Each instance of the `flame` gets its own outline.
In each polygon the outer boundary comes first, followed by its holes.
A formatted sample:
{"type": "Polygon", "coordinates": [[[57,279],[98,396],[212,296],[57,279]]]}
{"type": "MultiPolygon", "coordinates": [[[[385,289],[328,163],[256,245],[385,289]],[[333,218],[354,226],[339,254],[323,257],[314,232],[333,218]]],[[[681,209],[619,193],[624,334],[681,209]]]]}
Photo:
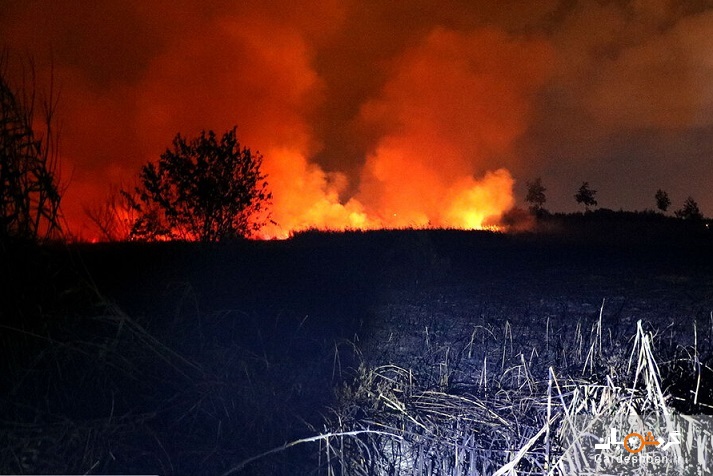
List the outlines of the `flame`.
{"type": "Polygon", "coordinates": [[[501,31],[486,28],[468,33],[437,28],[396,61],[378,96],[362,103],[356,122],[365,129],[379,131],[358,177],[357,192],[340,202],[350,188],[347,175],[339,173],[327,173],[298,149],[274,149],[267,153],[264,164],[274,191],[273,217],[277,224],[263,229],[263,237],[287,237],[292,233],[311,228],[330,230],[392,228],[420,228],[497,229],[501,215],[513,207],[513,178],[508,169],[500,166],[498,158],[509,155],[515,141],[526,130],[533,96],[548,75],[549,46],[545,42],[517,40],[501,31]]]}
{"type": "Polygon", "coordinates": [[[370,230],[388,228],[422,228],[497,229],[500,216],[514,205],[512,190],[514,181],[508,170],[502,168],[485,174],[481,179],[463,177],[451,186],[444,189],[429,171],[423,168],[394,169],[399,163],[392,160],[382,163],[372,160],[366,171],[385,182],[391,182],[394,177],[406,178],[406,188],[388,188],[375,196],[382,207],[368,207],[355,196],[342,204],[338,196],[347,189],[347,177],[340,173],[328,174],[296,151],[271,151],[280,159],[264,162],[271,186],[281,192],[274,195],[271,218],[274,222],[263,227],[258,235],[261,239],[284,239],[296,232],[312,229],[340,231],[351,230],[370,230]]]}
{"type": "Polygon", "coordinates": [[[507,169],[499,169],[492,172],[487,172],[482,180],[476,180],[472,178],[465,178],[453,188],[453,198],[449,202],[448,208],[445,212],[443,226],[447,227],[467,229],[498,229],[497,223],[503,213],[511,209],[514,204],[512,189],[514,181],[507,169]]]}
{"type": "Polygon", "coordinates": [[[271,188],[275,191],[273,195],[271,218],[274,223],[269,223],[261,229],[259,235],[263,238],[286,238],[295,232],[313,228],[325,230],[369,229],[380,228],[379,223],[368,216],[362,205],[356,200],[351,200],[344,204],[340,203],[339,196],[347,187],[347,177],[340,173],[326,173],[317,165],[309,162],[300,151],[287,149],[268,150],[263,166],[271,188]],[[277,160],[268,160],[267,157],[275,157],[277,160]]]}
{"type": "MultiPolygon", "coordinates": [[[[10,35],[15,49],[40,52],[40,37],[58,45],[55,64],[48,55],[38,57],[38,66],[49,72],[53,64],[62,87],[62,167],[73,173],[62,203],[72,232],[86,235],[93,229],[82,210],[105,203],[108,185],[133,184],[142,165],[158,159],[177,132],[189,138],[209,128],[219,134],[237,124],[241,144],[264,155],[263,167],[272,195],[270,222],[257,235],[262,238],[285,238],[304,229],[334,230],[438,227],[472,229],[497,227],[500,216],[514,205],[512,170],[523,170],[515,145],[529,127],[535,95],[550,78],[555,58],[547,38],[481,24],[449,29],[430,19],[417,27],[367,21],[379,10],[327,0],[295,6],[294,2],[271,8],[264,2],[242,2],[207,15],[201,3],[188,0],[178,10],[172,2],[151,2],[138,9],[127,7],[121,19],[101,14],[78,18],[69,8],[40,21],[16,21],[10,35]],[[131,39],[120,55],[105,55],[100,45],[119,43],[131,39]],[[81,19],[88,28],[66,27],[81,19]]],[[[37,13],[18,6],[31,20],[37,13]]],[[[125,226],[126,215],[115,217],[125,226]]]]}

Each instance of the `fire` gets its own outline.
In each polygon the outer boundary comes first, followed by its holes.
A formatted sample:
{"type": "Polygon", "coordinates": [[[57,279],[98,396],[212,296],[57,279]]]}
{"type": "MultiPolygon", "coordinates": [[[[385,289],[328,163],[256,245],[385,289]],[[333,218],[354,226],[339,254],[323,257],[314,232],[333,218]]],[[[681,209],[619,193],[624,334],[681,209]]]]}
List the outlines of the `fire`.
{"type": "Polygon", "coordinates": [[[493,172],[487,172],[482,180],[478,181],[471,178],[464,179],[461,183],[456,185],[453,200],[449,204],[444,216],[445,220],[442,226],[447,227],[467,229],[480,229],[498,227],[498,222],[502,214],[512,208],[514,201],[512,194],[513,180],[509,172],[505,169],[499,169],[493,172]]]}
{"type": "Polygon", "coordinates": [[[532,96],[548,75],[549,46],[543,42],[517,40],[500,31],[485,29],[465,33],[436,28],[417,45],[406,51],[395,63],[378,96],[362,103],[355,123],[365,129],[379,132],[366,157],[354,187],[357,191],[345,199],[349,186],[346,174],[326,172],[299,150],[275,149],[266,154],[265,166],[274,191],[273,218],[278,225],[264,229],[264,237],[282,237],[309,228],[330,230],[392,228],[440,228],[479,229],[497,227],[502,214],[513,207],[513,178],[507,168],[500,166],[498,158],[510,155],[514,143],[527,128],[532,96]]]}
{"type": "Polygon", "coordinates": [[[395,176],[406,176],[405,189],[397,187],[383,191],[369,206],[361,202],[358,197],[352,197],[343,204],[338,197],[347,189],[347,178],[342,174],[328,174],[296,151],[272,151],[280,155],[279,160],[264,162],[270,183],[281,192],[274,195],[271,218],[274,222],[263,227],[258,237],[265,239],[286,239],[293,233],[309,229],[332,230],[369,230],[387,228],[426,228],[495,229],[501,215],[515,204],[512,193],[514,180],[506,169],[488,172],[480,179],[465,176],[444,190],[426,170],[405,170],[404,174],[373,164],[364,171],[366,175],[372,174],[383,182],[391,183],[395,176]]]}
{"type": "Polygon", "coordinates": [[[339,196],[347,186],[346,176],[339,173],[328,174],[315,164],[309,163],[306,157],[297,150],[279,149],[268,151],[266,157],[277,157],[277,161],[265,159],[263,167],[268,177],[268,182],[274,191],[271,209],[271,219],[275,223],[269,223],[259,232],[262,238],[288,238],[291,233],[313,228],[325,230],[368,229],[379,228],[379,223],[369,217],[361,204],[355,200],[351,200],[345,204],[340,203],[339,196]]]}
{"type": "MultiPolygon", "coordinates": [[[[438,21],[401,28],[392,22],[373,25],[354,13],[368,13],[356,4],[348,9],[339,2],[320,2],[292,9],[265,10],[264,2],[242,2],[208,15],[200,2],[188,1],[178,11],[169,3],[142,8],[119,23],[101,14],[88,19],[91,28],[63,28],[50,17],[46,22],[19,22],[8,38],[15,38],[18,52],[26,45],[39,45],[46,34],[58,45],[55,74],[62,85],[62,166],[73,176],[62,203],[72,234],[88,236],[95,230],[83,211],[105,204],[110,185],[131,188],[142,165],[158,159],[177,132],[189,137],[210,128],[219,134],[237,124],[241,144],[263,155],[262,169],[272,193],[271,220],[258,234],[263,238],[284,238],[305,229],[334,230],[435,227],[473,229],[496,227],[502,214],[514,206],[512,171],[525,169],[516,146],[530,125],[537,94],[552,76],[555,57],[547,37],[480,24],[450,28],[438,21]],[[132,38],[131,48],[121,48],[126,57],[97,55],[92,48],[77,53],[76,46],[105,45],[107,36],[115,43],[132,38]]],[[[126,216],[118,214],[116,234],[126,234],[126,216]]],[[[51,59],[40,55],[38,66],[50,71],[51,59]]]]}

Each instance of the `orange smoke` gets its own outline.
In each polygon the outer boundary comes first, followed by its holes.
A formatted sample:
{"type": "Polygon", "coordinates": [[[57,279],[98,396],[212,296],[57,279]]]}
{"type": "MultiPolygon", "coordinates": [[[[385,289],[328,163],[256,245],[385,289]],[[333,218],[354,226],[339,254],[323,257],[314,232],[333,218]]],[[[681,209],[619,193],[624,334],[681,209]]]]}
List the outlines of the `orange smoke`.
{"type": "Polygon", "coordinates": [[[92,229],[83,210],[104,204],[109,184],[130,189],[144,163],[157,160],[177,133],[190,137],[209,129],[222,133],[237,123],[241,144],[264,154],[263,166],[273,197],[271,224],[262,229],[262,237],[282,237],[310,228],[336,230],[393,227],[449,227],[471,229],[492,226],[513,204],[513,179],[507,168],[514,162],[515,144],[530,124],[533,98],[548,78],[552,55],[549,44],[540,38],[511,35],[504,30],[464,24],[457,30],[434,26],[438,21],[414,15],[402,28],[392,22],[363,23],[371,9],[355,3],[320,0],[307,6],[287,1],[272,9],[263,2],[239,2],[211,10],[192,0],[173,2],[116,2],[122,8],[77,10],[58,1],[38,0],[36,9],[17,3],[5,24],[11,50],[28,51],[47,72],[51,63],[62,86],[62,159],[69,185],[62,203],[72,231],[91,239],[92,229]],[[365,23],[381,30],[378,35],[358,34],[365,23]]]}
{"type": "Polygon", "coordinates": [[[358,192],[344,203],[339,198],[347,189],[347,177],[342,174],[328,174],[297,151],[274,151],[266,157],[265,165],[274,194],[274,218],[278,225],[265,230],[265,236],[286,236],[290,233],[308,228],[332,229],[415,228],[434,227],[477,229],[496,225],[501,215],[514,205],[512,189],[514,181],[508,170],[499,165],[528,124],[531,98],[547,77],[550,52],[548,45],[540,41],[517,41],[498,31],[485,29],[467,34],[438,28],[396,61],[379,97],[363,104],[358,120],[364,126],[379,129],[380,135],[360,174],[358,192]]]}

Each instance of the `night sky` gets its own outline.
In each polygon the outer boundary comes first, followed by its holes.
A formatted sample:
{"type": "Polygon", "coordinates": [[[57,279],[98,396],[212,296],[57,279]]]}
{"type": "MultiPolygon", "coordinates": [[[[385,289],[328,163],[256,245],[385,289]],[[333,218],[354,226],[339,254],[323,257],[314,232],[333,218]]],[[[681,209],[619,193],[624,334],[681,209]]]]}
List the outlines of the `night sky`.
{"type": "Polygon", "coordinates": [[[59,106],[63,179],[68,186],[62,205],[73,231],[87,235],[83,208],[104,201],[110,185],[131,187],[142,164],[157,159],[178,132],[190,137],[205,129],[222,133],[237,125],[240,143],[265,155],[264,166],[274,197],[272,210],[279,227],[266,233],[271,236],[306,227],[481,226],[515,204],[523,206],[525,182],[541,175],[551,211],[577,211],[573,195],[584,180],[591,183],[601,207],[630,210],[654,209],[656,189],[668,190],[675,210],[691,194],[707,216],[713,212],[713,1],[517,1],[475,2],[471,0],[363,1],[138,1],[0,0],[0,44],[10,53],[8,76],[18,81],[21,63],[33,57],[42,85],[47,83],[51,63],[61,91],[59,106]]]}

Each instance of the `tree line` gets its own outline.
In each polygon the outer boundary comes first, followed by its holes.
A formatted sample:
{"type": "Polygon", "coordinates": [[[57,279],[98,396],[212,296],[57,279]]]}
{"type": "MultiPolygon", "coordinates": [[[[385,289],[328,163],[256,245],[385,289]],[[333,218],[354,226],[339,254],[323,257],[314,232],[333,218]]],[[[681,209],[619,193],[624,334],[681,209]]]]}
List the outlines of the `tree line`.
{"type": "MultiPolygon", "coordinates": [[[[544,206],[547,200],[546,194],[547,188],[542,184],[542,179],[539,177],[531,181],[526,181],[526,191],[525,201],[529,204],[529,209],[534,215],[539,216],[547,215],[549,212],[544,206]]],[[[589,182],[584,181],[574,195],[575,201],[585,207],[585,212],[589,212],[591,208],[595,207],[599,204],[596,199],[597,191],[590,186],[589,182]]],[[[704,218],[697,203],[692,196],[688,196],[680,208],[674,211],[674,215],[679,218],[691,221],[699,221],[704,218]]],[[[659,188],[653,196],[656,207],[661,213],[666,213],[672,204],[672,202],[667,192],[659,188]]]]}

